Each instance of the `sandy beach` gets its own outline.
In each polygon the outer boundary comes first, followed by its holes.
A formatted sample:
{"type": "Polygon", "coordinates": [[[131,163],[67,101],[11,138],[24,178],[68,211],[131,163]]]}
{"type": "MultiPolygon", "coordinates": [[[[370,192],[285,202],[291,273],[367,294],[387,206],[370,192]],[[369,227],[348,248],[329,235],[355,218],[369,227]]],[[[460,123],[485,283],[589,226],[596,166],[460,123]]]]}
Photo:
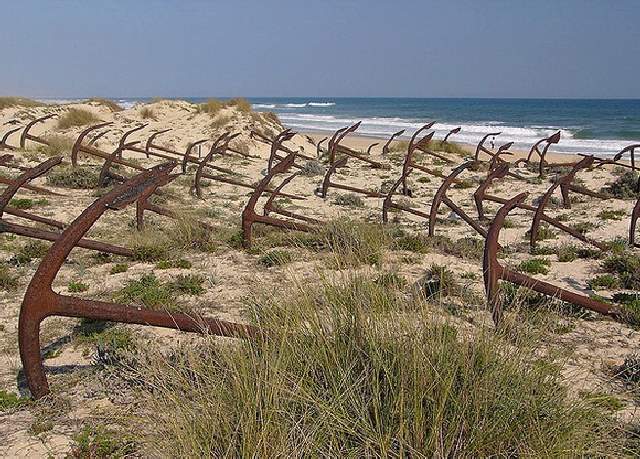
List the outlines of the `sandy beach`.
{"type": "MultiPolygon", "coordinates": [[[[464,293],[427,303],[431,315],[443,318],[462,333],[472,334],[494,327],[483,296],[482,238],[443,205],[434,234],[451,245],[419,249],[391,244],[378,261],[336,270],[331,252],[298,245],[289,246],[280,228],[257,228],[254,247],[247,251],[232,243],[251,190],[206,179],[202,199],[193,195],[194,166],[189,171],[166,186],[158,201],[182,218],[210,224],[208,246],[189,241],[179,246],[175,235],[186,230],[172,219],[149,214],[142,234],[133,229],[134,208],[108,213],[95,224],[87,236],[129,248],[172,240],[172,257],[181,259],[188,268],[152,261],[113,256],[102,259],[85,250],[75,249],[52,284],[57,292],[106,301],[124,297],[123,291],[151,272],[163,286],[179,276],[197,275],[202,288],[198,294],[179,293],[175,300],[182,310],[241,323],[249,322],[247,292],[296,285],[319,285],[326,279],[339,279],[346,275],[374,276],[392,271],[408,286],[417,284],[432,266],[445,266],[453,272],[464,293]],[[263,258],[276,250],[287,253],[287,263],[268,265],[263,258]],[[78,282],[87,287],[78,293],[78,282]],[[462,245],[469,238],[472,246],[462,245]]],[[[232,154],[214,158],[212,164],[233,170],[236,178],[250,185],[263,178],[271,147],[249,135],[253,128],[272,138],[284,128],[275,117],[230,105],[208,114],[203,107],[184,101],[160,101],[115,111],[100,101],[35,107],[14,106],[0,111],[0,133],[49,113],[57,116],[34,126],[30,133],[50,140],[48,147],[33,142],[8,152],[16,164],[30,167],[59,154],[65,163],[53,170],[68,170],[72,143],[89,124],[109,121],[108,132],[94,144],[101,151],[112,152],[124,131],[145,125],[126,140],[143,145],[151,133],[172,129],[158,137],[158,144],[183,153],[191,142],[207,139],[192,155],[204,158],[214,139],[226,131],[240,134],[229,145],[251,157],[232,154]],[[60,120],[75,109],[92,113],[92,122],[60,129],[60,120]]],[[[78,319],[54,318],[45,320],[41,334],[47,372],[57,400],[64,400],[63,407],[36,404],[0,414],[0,454],[4,456],[63,456],[77,443],[74,436],[86,423],[123,416],[136,398],[135,391],[117,377],[107,377],[105,367],[95,364],[98,354],[95,342],[81,338],[78,319]]],[[[603,393],[621,403],[614,415],[619,422],[634,422],[638,416],[634,396],[623,386],[612,381],[611,371],[640,346],[638,328],[596,314],[572,315],[549,311],[537,352],[544,354],[564,353],[560,373],[570,382],[573,395],[590,392],[603,393]]],[[[531,221],[531,212],[517,210],[509,214],[509,224],[501,233],[501,243],[508,248],[500,262],[516,267],[533,258],[545,260],[547,271],[533,275],[574,292],[610,298],[613,291],[603,287],[591,288],[590,280],[603,273],[602,258],[559,259],[559,249],[590,247],[559,231],[540,244],[548,250],[531,254],[525,236],[531,221]]],[[[0,255],[16,285],[0,292],[0,390],[26,395],[17,345],[18,317],[23,294],[39,263],[38,257],[17,264],[16,257],[29,243],[28,239],[4,233],[0,255]]],[[[314,169],[295,178],[284,190],[303,199],[277,199],[282,208],[325,222],[343,218],[379,226],[383,198],[355,197],[350,193],[332,187],[324,200],[314,192],[323,180],[324,164],[315,161],[314,169]]],[[[600,199],[576,194],[570,213],[556,202],[548,209],[548,215],[568,220],[596,241],[627,238],[629,219],[635,199],[600,199]],[[604,218],[604,210],[621,218],[604,218]]],[[[379,142],[369,157],[386,165],[378,170],[353,159],[332,178],[335,182],[379,193],[398,179],[405,151],[395,149],[387,158],[380,153],[384,140],[350,135],[342,144],[363,153],[371,143],[379,142]]],[[[93,187],[69,189],[44,176],[32,182],[62,195],[50,196],[19,190],[17,197],[30,200],[30,212],[68,224],[102,192],[93,187]]],[[[131,325],[117,325],[145,347],[169,349],[176,344],[199,346],[201,338],[170,330],[131,325]]],[[[526,180],[506,179],[495,184],[490,191],[506,199],[526,189],[530,204],[547,190],[553,175],[537,180],[535,170],[516,169],[526,180]]],[[[416,171],[409,178],[412,196],[394,196],[395,201],[427,213],[442,179],[416,171]]],[[[486,169],[465,172],[465,186],[453,187],[447,195],[473,218],[477,217],[472,194],[486,174],[486,169]]],[[[423,237],[429,228],[424,218],[405,212],[392,212],[390,226],[408,237],[423,237]]],[[[580,185],[595,191],[608,186],[620,176],[612,167],[580,171],[580,185]]],[[[327,135],[313,132],[298,134],[284,144],[291,150],[315,157],[315,143],[327,135]]],[[[464,159],[459,155],[442,152],[451,160],[450,164],[423,155],[420,163],[447,174],[464,159]]],[[[160,159],[127,150],[122,157],[146,168],[161,163],[160,159]]],[[[79,159],[82,170],[94,175],[103,161],[82,153],[79,159]]],[[[553,162],[573,162],[580,157],[550,153],[546,159],[553,162]]],[[[8,145],[19,146],[18,131],[7,138],[8,145]]],[[[486,203],[486,212],[492,216],[499,205],[486,203]]],[[[122,167],[118,171],[132,176],[135,171],[122,167]]],[[[310,162],[299,158],[295,161],[306,168],[310,162]]],[[[526,156],[526,152],[517,152],[509,160],[526,156]]],[[[472,155],[475,146],[462,146],[472,155]]],[[[133,305],[142,300],[131,297],[133,305]]]]}

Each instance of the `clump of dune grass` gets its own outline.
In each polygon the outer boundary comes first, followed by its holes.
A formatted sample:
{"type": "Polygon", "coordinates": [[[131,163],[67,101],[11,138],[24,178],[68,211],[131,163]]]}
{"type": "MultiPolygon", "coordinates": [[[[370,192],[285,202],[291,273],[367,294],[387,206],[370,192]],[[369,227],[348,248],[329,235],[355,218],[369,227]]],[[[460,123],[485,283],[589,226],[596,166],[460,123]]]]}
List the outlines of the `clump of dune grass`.
{"type": "Polygon", "coordinates": [[[99,178],[99,169],[91,166],[83,166],[73,167],[69,165],[66,166],[58,167],[51,170],[47,176],[47,182],[54,186],[76,189],[92,189],[97,187],[99,178]]]}
{"type": "Polygon", "coordinates": [[[20,106],[21,107],[40,107],[45,105],[45,104],[34,100],[22,97],[10,96],[4,96],[0,98],[0,110],[8,108],[20,106]]]}
{"type": "Polygon", "coordinates": [[[639,175],[633,171],[628,171],[618,177],[609,185],[602,188],[601,192],[610,194],[621,199],[635,199],[640,197],[640,191],[638,188],[639,175]]]}
{"type": "Polygon", "coordinates": [[[507,345],[499,334],[478,332],[460,336],[450,324],[435,321],[426,303],[419,299],[409,314],[399,292],[359,276],[255,295],[249,305],[254,323],[268,331],[268,337],[230,343],[209,338],[195,348],[182,346],[167,355],[152,349],[132,367],[141,385],[142,411],[135,416],[137,441],[155,457],[307,457],[486,457],[491,456],[538,457],[618,455],[620,451],[609,410],[586,398],[570,397],[559,367],[550,356],[541,358],[531,344],[521,341],[518,346],[507,345]]]}
{"type": "Polygon", "coordinates": [[[140,115],[142,119],[147,119],[156,120],[157,118],[155,113],[152,108],[147,107],[143,107],[140,111],[140,115]]]}
{"type": "Polygon", "coordinates": [[[9,267],[6,263],[0,263],[0,290],[5,291],[13,291],[17,289],[18,284],[19,280],[18,276],[14,275],[9,267]]]}
{"type": "Polygon", "coordinates": [[[58,129],[64,130],[73,127],[82,126],[90,124],[99,122],[100,120],[90,111],[84,109],[74,108],[70,108],[64,115],[59,118],[57,125],[58,129]]]}
{"type": "Polygon", "coordinates": [[[210,99],[203,103],[199,104],[197,108],[199,113],[206,113],[213,117],[219,113],[222,109],[232,107],[243,113],[252,113],[252,107],[250,102],[243,98],[233,98],[228,100],[210,99]]]}
{"type": "Polygon", "coordinates": [[[45,139],[48,143],[48,145],[39,145],[37,149],[38,152],[50,157],[59,156],[69,156],[75,140],[65,135],[55,134],[45,136],[45,139]]]}
{"type": "Polygon", "coordinates": [[[210,125],[212,129],[216,130],[224,128],[226,126],[233,121],[233,117],[229,115],[222,115],[218,114],[212,120],[210,125]]]}
{"type": "Polygon", "coordinates": [[[91,98],[86,101],[86,102],[91,103],[95,103],[106,107],[112,112],[119,112],[124,110],[124,108],[112,100],[104,98],[91,98]]]}
{"type": "Polygon", "coordinates": [[[318,236],[325,246],[332,251],[337,267],[353,267],[361,264],[378,265],[382,263],[385,251],[389,245],[389,239],[384,227],[379,224],[355,221],[343,219],[345,220],[335,220],[324,226],[319,230],[318,236]]]}

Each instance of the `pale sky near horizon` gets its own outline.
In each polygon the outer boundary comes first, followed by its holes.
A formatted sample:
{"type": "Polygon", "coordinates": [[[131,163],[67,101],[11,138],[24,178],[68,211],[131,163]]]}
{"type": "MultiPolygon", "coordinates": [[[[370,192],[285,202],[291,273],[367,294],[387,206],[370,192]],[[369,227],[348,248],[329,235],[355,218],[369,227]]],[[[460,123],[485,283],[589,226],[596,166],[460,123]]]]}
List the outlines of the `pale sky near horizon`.
{"type": "Polygon", "coordinates": [[[640,98],[640,0],[565,0],[337,1],[239,1],[138,0],[84,1],[25,0],[6,3],[0,33],[0,94],[34,97],[148,97],[229,96],[496,97],[640,98]]]}

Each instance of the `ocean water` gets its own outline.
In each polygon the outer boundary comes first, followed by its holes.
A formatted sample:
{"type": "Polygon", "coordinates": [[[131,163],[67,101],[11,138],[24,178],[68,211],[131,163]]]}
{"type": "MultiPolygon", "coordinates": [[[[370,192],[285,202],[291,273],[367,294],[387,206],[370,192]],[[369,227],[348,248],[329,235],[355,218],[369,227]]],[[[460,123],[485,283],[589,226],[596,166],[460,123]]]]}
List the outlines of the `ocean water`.
{"type": "MultiPolygon", "coordinates": [[[[516,149],[527,150],[538,140],[560,130],[562,134],[561,141],[550,150],[556,152],[604,155],[614,154],[629,144],[640,143],[640,99],[626,100],[548,99],[463,99],[441,98],[248,98],[257,111],[275,111],[287,127],[301,131],[331,132],[358,121],[363,121],[357,134],[372,136],[386,136],[405,128],[405,138],[409,137],[413,131],[427,122],[435,121],[436,138],[442,138],[448,130],[461,126],[461,132],[451,137],[452,141],[475,144],[488,132],[502,132],[495,140],[497,145],[513,141],[516,149]]],[[[143,98],[116,98],[115,101],[126,107],[150,100],[143,98]]],[[[184,97],[193,102],[201,102],[207,98],[184,97]]]]}

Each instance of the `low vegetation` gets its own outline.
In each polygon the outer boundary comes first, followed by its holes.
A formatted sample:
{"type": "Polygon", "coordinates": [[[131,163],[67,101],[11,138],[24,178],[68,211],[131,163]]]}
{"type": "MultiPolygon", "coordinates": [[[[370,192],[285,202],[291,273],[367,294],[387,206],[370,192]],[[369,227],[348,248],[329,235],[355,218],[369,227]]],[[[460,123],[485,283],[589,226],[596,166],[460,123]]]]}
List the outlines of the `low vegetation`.
{"type": "Polygon", "coordinates": [[[271,250],[260,257],[258,261],[262,265],[267,268],[271,268],[276,266],[280,266],[291,262],[294,258],[292,253],[288,251],[284,250],[271,250]]]}
{"type": "Polygon", "coordinates": [[[628,171],[616,178],[612,183],[601,190],[602,192],[609,193],[614,196],[621,199],[635,199],[640,197],[640,192],[638,185],[639,175],[632,171],[628,171]]]}
{"type": "Polygon", "coordinates": [[[61,130],[65,130],[74,127],[83,126],[98,122],[100,121],[93,112],[84,109],[74,108],[70,108],[67,112],[58,119],[57,127],[61,130]]]}
{"type": "Polygon", "coordinates": [[[106,107],[112,112],[119,112],[124,110],[123,107],[118,104],[112,100],[104,98],[92,98],[85,101],[89,103],[94,103],[106,107]]]}
{"type": "Polygon", "coordinates": [[[0,97],[0,110],[15,107],[28,107],[26,108],[39,107],[43,106],[46,104],[30,99],[21,97],[9,96],[0,97]]]}
{"type": "Polygon", "coordinates": [[[45,140],[50,144],[44,145],[38,144],[37,151],[49,157],[60,156],[65,157],[69,157],[74,143],[74,139],[68,136],[57,134],[50,134],[45,137],[45,140]]]}
{"type": "Polygon", "coordinates": [[[50,185],[74,189],[92,189],[97,187],[99,179],[99,170],[97,167],[87,166],[83,166],[73,167],[68,165],[66,166],[58,167],[51,170],[47,176],[47,181],[50,185]]]}
{"type": "Polygon", "coordinates": [[[212,116],[217,115],[222,109],[232,107],[243,113],[249,113],[253,110],[250,102],[243,98],[233,98],[228,100],[210,99],[205,102],[198,105],[198,111],[202,113],[206,113],[212,116]]]}
{"type": "Polygon", "coordinates": [[[558,365],[535,355],[536,346],[506,346],[499,336],[488,334],[459,337],[452,326],[434,321],[426,303],[419,301],[412,306],[422,312],[408,317],[401,312],[407,305],[397,290],[366,279],[352,278],[313,287],[306,285],[288,291],[259,295],[251,301],[254,321],[269,332],[269,339],[241,341],[232,347],[211,339],[197,350],[180,346],[167,357],[152,351],[136,366],[140,380],[147,382],[142,388],[144,412],[135,419],[154,428],[131,429],[139,434],[138,440],[152,455],[178,457],[231,455],[269,457],[300,455],[379,457],[481,457],[507,455],[535,457],[569,454],[593,456],[617,454],[620,448],[614,436],[610,410],[584,399],[569,396],[558,365]]]}
{"type": "Polygon", "coordinates": [[[548,274],[550,264],[550,260],[539,258],[533,258],[526,260],[522,261],[518,266],[518,270],[530,274],[548,274]]]}
{"type": "Polygon", "coordinates": [[[155,120],[157,119],[155,112],[149,107],[143,107],[140,111],[140,115],[142,119],[146,119],[155,120]]]}
{"type": "Polygon", "coordinates": [[[364,201],[361,197],[356,194],[350,193],[346,193],[348,194],[337,195],[332,203],[339,206],[352,207],[364,207],[364,201]]]}

